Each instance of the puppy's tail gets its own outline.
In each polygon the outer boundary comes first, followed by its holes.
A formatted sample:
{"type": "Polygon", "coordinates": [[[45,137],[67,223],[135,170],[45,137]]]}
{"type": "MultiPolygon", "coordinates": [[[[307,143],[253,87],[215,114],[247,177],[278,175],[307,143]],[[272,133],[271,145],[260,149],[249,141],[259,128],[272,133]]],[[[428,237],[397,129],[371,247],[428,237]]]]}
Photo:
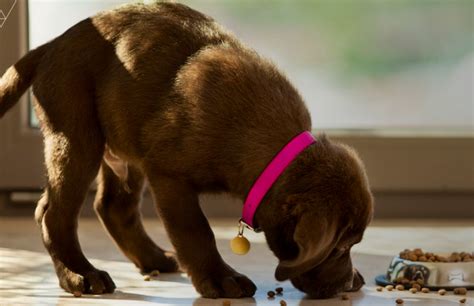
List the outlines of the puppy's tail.
{"type": "Polygon", "coordinates": [[[0,80],[0,118],[2,118],[7,111],[16,104],[23,94],[33,82],[36,75],[37,66],[38,66],[47,50],[49,49],[50,43],[48,43],[33,50],[28,53],[6,71],[0,80]]]}

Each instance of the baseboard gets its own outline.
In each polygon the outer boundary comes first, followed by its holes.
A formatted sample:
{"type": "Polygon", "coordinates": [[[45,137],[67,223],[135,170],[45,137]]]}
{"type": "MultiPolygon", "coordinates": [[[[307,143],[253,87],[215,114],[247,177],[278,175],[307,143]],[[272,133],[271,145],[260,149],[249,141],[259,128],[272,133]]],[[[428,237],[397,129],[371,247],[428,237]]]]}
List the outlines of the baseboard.
{"type": "Polygon", "coordinates": [[[375,192],[375,199],[376,204],[375,209],[375,218],[406,218],[429,219],[443,218],[446,219],[457,219],[474,218],[474,192],[397,192],[392,191],[388,192],[375,192]]]}

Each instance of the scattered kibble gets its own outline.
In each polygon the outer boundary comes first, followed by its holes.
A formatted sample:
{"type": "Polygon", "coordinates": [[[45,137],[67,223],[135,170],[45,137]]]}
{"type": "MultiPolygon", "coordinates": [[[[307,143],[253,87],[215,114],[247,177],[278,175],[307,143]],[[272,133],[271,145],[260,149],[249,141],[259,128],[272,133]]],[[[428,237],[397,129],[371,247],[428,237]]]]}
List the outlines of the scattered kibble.
{"type": "Polygon", "coordinates": [[[151,280],[151,276],[149,275],[145,275],[144,277],[144,281],[150,281],[151,280]]]}
{"type": "Polygon", "coordinates": [[[376,291],[380,292],[383,291],[383,287],[379,286],[377,286],[376,289],[376,291]]]}
{"type": "Polygon", "coordinates": [[[273,298],[275,296],[275,292],[273,291],[269,291],[268,290],[267,295],[269,298],[273,298]]]}
{"type": "Polygon", "coordinates": [[[425,287],[426,288],[422,288],[421,291],[423,293],[429,293],[430,291],[430,289],[429,289],[425,287]]]}
{"type": "Polygon", "coordinates": [[[396,290],[400,291],[404,291],[405,289],[406,288],[402,285],[400,284],[395,286],[396,290]]]}
{"type": "Polygon", "coordinates": [[[287,304],[285,300],[280,300],[280,306],[287,306],[287,304]]]}
{"type": "Polygon", "coordinates": [[[399,297],[396,301],[396,304],[399,305],[403,304],[404,302],[404,300],[400,298],[399,297]]]}
{"type": "Polygon", "coordinates": [[[415,290],[419,291],[421,290],[421,286],[417,283],[416,283],[412,285],[412,289],[417,289],[415,290]]]}
{"type": "Polygon", "coordinates": [[[453,291],[455,295],[466,295],[467,293],[467,289],[465,288],[455,288],[453,291]]]}
{"type": "Polygon", "coordinates": [[[409,291],[414,294],[416,294],[418,291],[418,289],[416,288],[410,288],[409,291]]]}
{"type": "Polygon", "coordinates": [[[342,300],[349,300],[349,296],[347,294],[343,294],[341,297],[342,300]]]}
{"type": "Polygon", "coordinates": [[[152,277],[157,277],[161,274],[160,273],[158,270],[154,270],[150,273],[148,274],[152,277]]]}
{"type": "Polygon", "coordinates": [[[283,288],[281,287],[277,287],[275,290],[277,294],[282,294],[283,290],[283,288]]]}
{"type": "Polygon", "coordinates": [[[438,289],[438,294],[441,295],[445,295],[446,294],[446,290],[444,289],[440,289],[439,291],[438,289]]]}
{"type": "Polygon", "coordinates": [[[73,293],[74,297],[81,297],[82,295],[83,294],[79,291],[76,291],[73,293]]]}
{"type": "Polygon", "coordinates": [[[463,298],[458,301],[462,304],[466,303],[466,298],[463,298]]]}
{"type": "Polygon", "coordinates": [[[231,305],[231,301],[229,300],[224,300],[222,304],[224,306],[230,306],[231,305]]]}
{"type": "Polygon", "coordinates": [[[394,288],[394,286],[392,285],[388,285],[385,287],[387,291],[392,291],[394,288]]]}

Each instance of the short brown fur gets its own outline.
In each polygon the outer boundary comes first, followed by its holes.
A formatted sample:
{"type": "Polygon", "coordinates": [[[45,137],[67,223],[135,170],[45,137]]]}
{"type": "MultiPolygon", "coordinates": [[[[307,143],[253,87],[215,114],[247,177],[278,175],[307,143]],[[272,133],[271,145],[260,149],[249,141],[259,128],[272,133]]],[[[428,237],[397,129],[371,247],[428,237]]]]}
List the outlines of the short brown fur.
{"type": "MultiPolygon", "coordinates": [[[[97,214],[122,251],[144,272],[156,269],[166,272],[178,271],[178,263],[190,276],[197,291],[206,297],[246,297],[255,294],[255,285],[224,262],[216,249],[214,236],[199,206],[198,194],[202,192],[227,192],[243,200],[255,179],[280,148],[299,132],[312,130],[310,116],[299,94],[290,83],[271,63],[243,45],[210,18],[183,5],[160,2],[148,5],[133,5],[102,13],[79,23],[51,42],[29,53],[5,73],[0,82],[0,117],[12,106],[32,83],[37,101],[35,107],[44,137],[48,186],[37,207],[35,216],[42,229],[43,241],[53,260],[61,287],[70,292],[112,293],[116,286],[108,274],[93,267],[82,253],[77,237],[77,217],[89,186],[100,170],[98,190],[95,203],[97,214]],[[160,215],[176,250],[176,256],[157,247],[144,231],[138,209],[145,178],[149,183],[160,215]],[[103,158],[106,146],[129,167],[125,178],[118,178],[103,158]]],[[[359,241],[372,215],[372,198],[363,166],[353,150],[320,136],[317,142],[302,153],[276,182],[257,211],[255,220],[264,231],[270,247],[280,261],[275,274],[278,280],[290,279],[296,287],[315,297],[328,297],[345,290],[359,290],[364,280],[353,267],[349,256],[350,247],[359,241]]]]}

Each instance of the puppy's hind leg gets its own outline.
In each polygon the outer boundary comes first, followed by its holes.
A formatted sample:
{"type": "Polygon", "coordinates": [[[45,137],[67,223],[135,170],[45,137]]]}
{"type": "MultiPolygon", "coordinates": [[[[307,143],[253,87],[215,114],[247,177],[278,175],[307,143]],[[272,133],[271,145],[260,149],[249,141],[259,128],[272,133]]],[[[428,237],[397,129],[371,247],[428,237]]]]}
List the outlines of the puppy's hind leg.
{"type": "Polygon", "coordinates": [[[41,225],[43,241],[52,258],[59,281],[60,286],[65,290],[72,293],[92,293],[97,294],[114,292],[115,286],[107,272],[97,270],[86,258],[80,248],[77,233],[78,216],[89,187],[98,171],[104,146],[102,137],[98,131],[89,126],[88,138],[86,133],[79,135],[47,129],[45,135],[45,160],[48,172],[48,188],[39,202],[35,214],[36,220],[41,225]]]}
{"type": "Polygon", "coordinates": [[[155,270],[162,272],[176,272],[178,269],[178,265],[172,253],[166,252],[154,243],[144,230],[139,209],[144,182],[144,176],[138,168],[128,164],[127,177],[120,179],[106,162],[102,162],[99,178],[98,188],[94,205],[97,214],[104,226],[108,231],[124,254],[139,268],[142,273],[146,273],[155,270]]]}

